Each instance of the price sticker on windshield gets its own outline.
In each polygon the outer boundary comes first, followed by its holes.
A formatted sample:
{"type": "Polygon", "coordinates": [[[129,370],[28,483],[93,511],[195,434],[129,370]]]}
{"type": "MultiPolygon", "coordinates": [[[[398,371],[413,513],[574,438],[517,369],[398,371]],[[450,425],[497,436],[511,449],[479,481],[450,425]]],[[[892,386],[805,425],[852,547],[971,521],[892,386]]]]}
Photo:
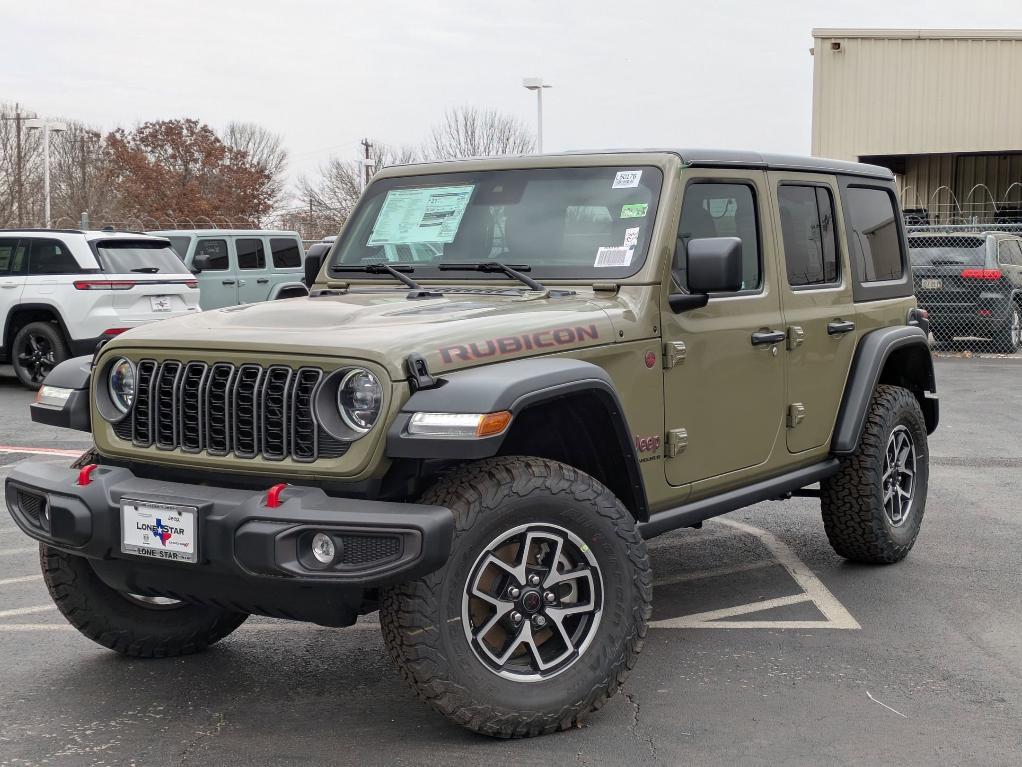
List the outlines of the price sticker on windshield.
{"type": "Polygon", "coordinates": [[[639,184],[642,174],[642,170],[629,170],[625,171],[618,171],[613,182],[612,189],[636,188],[639,184]]]}

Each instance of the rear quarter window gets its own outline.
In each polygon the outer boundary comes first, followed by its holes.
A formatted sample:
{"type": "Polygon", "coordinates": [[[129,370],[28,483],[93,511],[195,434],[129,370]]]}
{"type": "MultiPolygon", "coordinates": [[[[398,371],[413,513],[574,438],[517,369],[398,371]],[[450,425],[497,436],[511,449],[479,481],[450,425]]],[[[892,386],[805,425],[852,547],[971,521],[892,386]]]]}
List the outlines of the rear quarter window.
{"type": "Polygon", "coordinates": [[[912,285],[904,227],[896,199],[894,181],[842,175],[839,179],[844,219],[852,265],[854,301],[868,301],[912,296],[912,285]]]}
{"type": "Polygon", "coordinates": [[[284,269],[297,268],[301,266],[301,256],[299,243],[294,238],[271,238],[270,243],[272,263],[275,268],[284,269]]]}

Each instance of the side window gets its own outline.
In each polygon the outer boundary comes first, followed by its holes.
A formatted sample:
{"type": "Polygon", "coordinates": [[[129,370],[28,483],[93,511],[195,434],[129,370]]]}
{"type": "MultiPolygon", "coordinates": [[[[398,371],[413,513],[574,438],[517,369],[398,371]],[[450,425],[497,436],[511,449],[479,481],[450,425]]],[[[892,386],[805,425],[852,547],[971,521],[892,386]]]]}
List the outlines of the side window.
{"type": "Polygon", "coordinates": [[[863,283],[902,279],[904,259],[901,247],[901,238],[891,194],[888,190],[876,188],[851,186],[846,190],[852,228],[851,238],[856,242],[862,257],[856,265],[858,280],[863,283]]]}
{"type": "Polygon", "coordinates": [[[301,258],[299,245],[296,240],[289,238],[270,238],[270,245],[272,261],[274,268],[296,268],[301,266],[301,258]]]}
{"type": "Polygon", "coordinates": [[[227,244],[226,240],[218,239],[204,239],[198,241],[195,251],[195,256],[202,255],[209,255],[211,258],[211,264],[208,271],[229,270],[229,261],[227,244]]]}
{"type": "Polygon", "coordinates": [[[740,183],[694,182],[686,187],[680,220],[673,269],[675,279],[682,288],[687,289],[687,243],[693,239],[709,237],[738,237],[742,239],[743,290],[751,290],[760,287],[761,273],[756,202],[752,186],[740,183]]]}
{"type": "Polygon", "coordinates": [[[778,188],[779,211],[788,282],[791,287],[836,284],[839,276],[833,199],[829,189],[824,187],[783,184],[778,188]]]}
{"type": "Polygon", "coordinates": [[[57,240],[43,239],[31,240],[31,247],[29,259],[29,275],[52,275],[77,274],[83,271],[65,244],[57,240]]]}
{"type": "Polygon", "coordinates": [[[28,245],[26,241],[15,238],[0,238],[0,275],[15,275],[23,273],[25,262],[25,256],[28,245]]]}
{"type": "Polygon", "coordinates": [[[245,270],[264,269],[266,265],[265,251],[262,240],[258,239],[239,239],[235,240],[238,260],[238,267],[245,270]]]}

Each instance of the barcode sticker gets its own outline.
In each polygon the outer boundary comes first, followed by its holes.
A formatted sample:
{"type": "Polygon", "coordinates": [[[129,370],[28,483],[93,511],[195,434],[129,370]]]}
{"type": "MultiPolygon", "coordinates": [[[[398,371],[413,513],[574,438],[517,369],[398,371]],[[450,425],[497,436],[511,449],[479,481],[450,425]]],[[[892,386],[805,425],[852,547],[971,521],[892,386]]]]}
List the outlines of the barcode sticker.
{"type": "Polygon", "coordinates": [[[594,266],[598,268],[617,267],[626,267],[630,265],[633,253],[633,249],[628,247],[621,246],[619,247],[602,247],[598,248],[594,266]]]}
{"type": "Polygon", "coordinates": [[[618,171],[613,182],[612,189],[630,188],[634,188],[638,187],[641,178],[642,170],[628,170],[626,171],[618,171]]]}

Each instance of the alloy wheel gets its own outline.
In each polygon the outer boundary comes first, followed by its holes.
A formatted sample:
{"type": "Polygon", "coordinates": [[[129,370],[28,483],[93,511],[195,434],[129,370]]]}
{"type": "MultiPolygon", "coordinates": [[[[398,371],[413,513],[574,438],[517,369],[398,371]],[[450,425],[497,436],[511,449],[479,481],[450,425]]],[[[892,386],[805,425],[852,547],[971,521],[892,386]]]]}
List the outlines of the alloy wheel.
{"type": "Polygon", "coordinates": [[[602,615],[603,583],[600,568],[590,548],[570,531],[553,524],[531,524],[517,527],[497,537],[484,548],[469,573],[462,599],[462,620],[466,638],[476,656],[490,671],[504,678],[526,682],[545,680],[566,670],[582,656],[595,636],[602,615]]]}
{"type": "Polygon", "coordinates": [[[901,527],[911,514],[916,470],[916,451],[914,441],[908,428],[902,425],[897,425],[889,436],[885,454],[882,478],[883,499],[886,517],[893,527],[901,527]]]}
{"type": "Polygon", "coordinates": [[[47,374],[55,367],[54,350],[49,339],[40,334],[31,333],[26,338],[24,346],[17,356],[18,365],[27,372],[32,383],[41,385],[47,374]]]}

